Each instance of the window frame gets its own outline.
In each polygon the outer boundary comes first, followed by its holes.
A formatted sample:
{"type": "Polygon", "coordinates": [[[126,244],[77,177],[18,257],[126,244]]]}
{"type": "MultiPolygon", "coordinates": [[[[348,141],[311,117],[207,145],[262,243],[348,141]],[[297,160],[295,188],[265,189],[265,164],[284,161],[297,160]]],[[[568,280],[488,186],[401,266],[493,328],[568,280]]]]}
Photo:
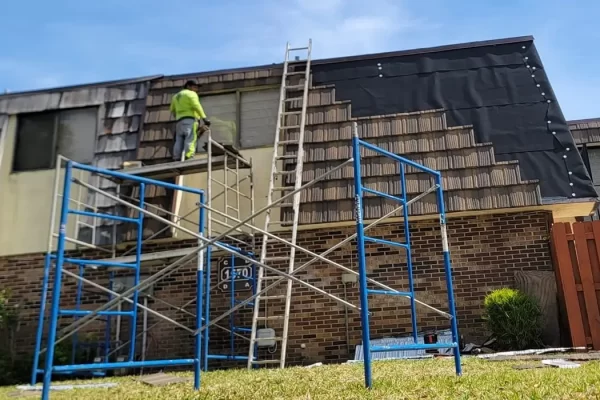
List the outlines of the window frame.
{"type": "MultiPolygon", "coordinates": [[[[59,138],[59,132],[60,116],[64,113],[71,111],[86,110],[95,110],[95,121],[94,132],[95,138],[94,143],[97,141],[100,116],[99,112],[100,108],[99,106],[86,106],[81,107],[47,110],[39,112],[34,112],[20,113],[16,115],[17,119],[15,134],[15,139],[13,144],[11,170],[10,174],[17,174],[22,173],[35,172],[51,170],[56,168],[56,160],[59,150],[58,146],[59,138]],[[17,158],[18,142],[22,125],[22,118],[30,117],[38,115],[53,115],[52,138],[52,145],[50,150],[51,154],[50,161],[50,165],[46,167],[34,168],[19,170],[15,169],[17,158]]],[[[90,164],[87,162],[80,162],[83,164],[90,164]]]]}
{"type": "MultiPolygon", "coordinates": [[[[203,92],[200,90],[198,94],[202,105],[203,98],[220,95],[235,94],[236,98],[236,124],[237,128],[235,144],[236,148],[240,150],[247,150],[273,147],[273,144],[248,147],[241,147],[241,133],[243,128],[241,121],[241,98],[244,93],[259,91],[271,90],[275,89],[280,90],[281,86],[279,85],[266,85],[262,86],[258,86],[246,88],[240,88],[234,89],[203,92]]],[[[206,116],[210,119],[210,115],[206,116]]]]}

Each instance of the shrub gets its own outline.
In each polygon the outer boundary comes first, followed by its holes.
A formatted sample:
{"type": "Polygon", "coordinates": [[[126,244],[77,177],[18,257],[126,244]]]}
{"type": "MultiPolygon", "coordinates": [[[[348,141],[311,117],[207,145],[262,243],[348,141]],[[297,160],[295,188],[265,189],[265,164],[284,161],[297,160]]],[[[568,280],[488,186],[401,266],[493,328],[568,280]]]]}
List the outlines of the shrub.
{"type": "Polygon", "coordinates": [[[484,301],[484,318],[487,322],[488,327],[496,339],[499,347],[504,350],[520,350],[542,346],[541,335],[541,311],[539,306],[535,300],[524,293],[520,291],[507,288],[502,288],[494,291],[487,295],[484,301]]]}
{"type": "Polygon", "coordinates": [[[0,385],[15,383],[22,381],[24,377],[23,372],[25,371],[22,367],[23,363],[16,356],[14,342],[16,336],[18,324],[18,307],[11,302],[11,293],[7,290],[0,290],[0,350],[0,385]]]}

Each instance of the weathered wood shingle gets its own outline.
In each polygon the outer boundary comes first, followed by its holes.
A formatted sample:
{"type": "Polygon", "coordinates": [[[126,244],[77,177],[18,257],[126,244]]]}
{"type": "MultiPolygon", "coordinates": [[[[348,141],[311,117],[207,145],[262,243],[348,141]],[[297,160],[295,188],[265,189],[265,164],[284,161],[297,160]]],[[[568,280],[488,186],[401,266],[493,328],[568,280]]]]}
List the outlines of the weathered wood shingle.
{"type": "Polygon", "coordinates": [[[569,128],[572,134],[576,144],[595,143],[600,143],[600,117],[595,119],[591,119],[575,121],[568,121],[569,128]]]}

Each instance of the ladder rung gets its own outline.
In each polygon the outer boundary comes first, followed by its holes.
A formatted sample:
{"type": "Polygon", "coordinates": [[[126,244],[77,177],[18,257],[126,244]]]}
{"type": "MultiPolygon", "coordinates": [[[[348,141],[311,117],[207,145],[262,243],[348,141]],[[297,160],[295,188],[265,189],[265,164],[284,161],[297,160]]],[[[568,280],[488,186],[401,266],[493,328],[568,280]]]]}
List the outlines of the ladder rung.
{"type": "Polygon", "coordinates": [[[279,320],[284,319],[284,316],[282,315],[273,315],[271,316],[257,317],[256,319],[261,321],[274,320],[279,320]]]}
{"type": "Polygon", "coordinates": [[[301,111],[290,111],[288,112],[283,112],[282,115],[295,115],[300,114],[303,112],[301,111]]]}
{"type": "Polygon", "coordinates": [[[295,168],[294,170],[284,171],[275,171],[275,174],[278,175],[288,175],[295,174],[296,172],[295,168]]]}
{"type": "Polygon", "coordinates": [[[297,140],[286,140],[282,141],[278,141],[280,142],[277,144],[282,145],[299,144],[299,141],[297,140]]]}
{"type": "Polygon", "coordinates": [[[293,90],[304,89],[305,85],[303,84],[301,85],[295,85],[285,86],[285,89],[289,90],[293,90]]]}
{"type": "Polygon", "coordinates": [[[301,101],[303,100],[303,97],[296,97],[294,98],[287,98],[283,100],[284,102],[301,101]]]}
{"type": "Polygon", "coordinates": [[[291,186],[287,187],[275,187],[274,186],[273,191],[291,191],[295,190],[295,187],[291,186]]]}
{"type": "Polygon", "coordinates": [[[259,365],[262,364],[279,364],[280,362],[280,360],[253,360],[252,363],[255,364],[259,365]]]}
{"type": "Polygon", "coordinates": [[[257,338],[254,340],[255,342],[266,341],[281,341],[284,339],[281,337],[270,337],[266,338],[257,338]]]}
{"type": "Polygon", "coordinates": [[[279,155],[275,158],[280,159],[295,159],[299,156],[295,155],[279,155]]]}
{"type": "Polygon", "coordinates": [[[295,51],[304,50],[308,50],[308,47],[300,47],[296,48],[289,48],[288,52],[289,51],[295,51]]]}
{"type": "Polygon", "coordinates": [[[282,278],[281,276],[275,275],[271,275],[267,276],[263,276],[262,279],[263,280],[274,280],[282,278]]]}
{"type": "Polygon", "coordinates": [[[272,257],[265,257],[265,261],[288,261],[290,258],[287,256],[276,256],[272,257]]]}
{"type": "Polygon", "coordinates": [[[292,72],[288,72],[287,71],[286,76],[291,76],[304,75],[307,73],[304,71],[296,71],[292,72]]]}
{"type": "Polygon", "coordinates": [[[293,125],[289,126],[281,126],[280,128],[281,130],[292,129],[298,129],[302,126],[298,125],[293,125]]]}
{"type": "Polygon", "coordinates": [[[272,295],[268,296],[260,296],[260,299],[263,300],[271,300],[286,299],[286,296],[284,295],[272,295]]]}

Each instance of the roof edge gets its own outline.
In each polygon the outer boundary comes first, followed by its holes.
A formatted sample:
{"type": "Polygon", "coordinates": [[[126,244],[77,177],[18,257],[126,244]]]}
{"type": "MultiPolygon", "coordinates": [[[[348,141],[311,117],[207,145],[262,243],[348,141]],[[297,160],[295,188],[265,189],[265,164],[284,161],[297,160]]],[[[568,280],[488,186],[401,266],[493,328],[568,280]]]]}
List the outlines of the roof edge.
{"type": "Polygon", "coordinates": [[[396,51],[354,56],[349,56],[318,60],[314,60],[312,64],[317,65],[353,61],[374,59],[391,57],[406,56],[421,54],[425,54],[456,50],[500,45],[518,43],[530,41],[534,41],[534,37],[531,35],[524,36],[473,42],[461,43],[431,47],[396,51]]]}
{"type": "Polygon", "coordinates": [[[165,76],[163,75],[153,75],[149,76],[146,76],[135,78],[122,79],[88,83],[86,84],[78,84],[42,89],[38,89],[0,94],[0,99],[44,93],[50,93],[87,88],[102,87],[108,87],[127,84],[132,84],[150,81],[162,78],[165,76]]]}
{"type": "Polygon", "coordinates": [[[593,118],[574,120],[568,120],[567,123],[569,125],[585,123],[596,122],[600,122],[600,117],[596,117],[598,118],[593,118]]]}
{"type": "MultiPolygon", "coordinates": [[[[311,60],[311,65],[323,65],[327,64],[345,62],[374,59],[391,57],[404,56],[433,53],[447,51],[482,47],[533,41],[534,37],[532,35],[515,37],[453,44],[423,48],[403,50],[388,52],[376,53],[311,60]]],[[[251,71],[270,68],[279,68],[283,67],[283,63],[273,63],[258,66],[244,67],[216,70],[203,72],[169,75],[165,75],[164,78],[171,79],[184,79],[190,77],[196,77],[221,74],[251,71]]]]}
{"type": "Polygon", "coordinates": [[[542,200],[542,205],[563,204],[584,203],[593,202],[599,204],[600,202],[600,197],[586,197],[578,198],[572,199],[574,198],[560,197],[543,197],[542,200]]]}

